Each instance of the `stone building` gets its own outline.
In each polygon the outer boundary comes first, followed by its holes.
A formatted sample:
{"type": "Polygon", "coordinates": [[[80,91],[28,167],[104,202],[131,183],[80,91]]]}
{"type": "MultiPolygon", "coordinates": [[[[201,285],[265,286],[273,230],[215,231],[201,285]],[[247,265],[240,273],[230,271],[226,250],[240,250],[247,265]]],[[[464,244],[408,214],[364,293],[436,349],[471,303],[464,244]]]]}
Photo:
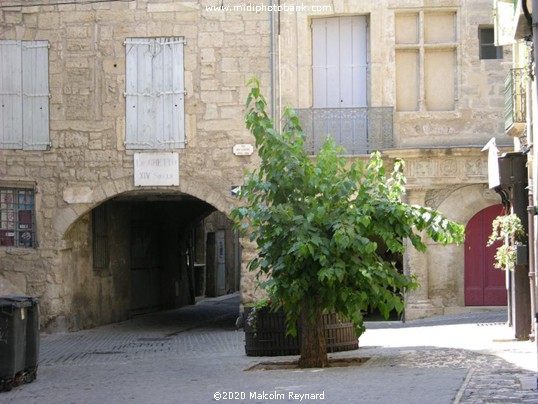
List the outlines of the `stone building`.
{"type": "Polygon", "coordinates": [[[242,182],[244,170],[256,166],[256,155],[249,152],[254,139],[244,128],[243,115],[249,77],[258,76],[278,117],[284,104],[298,109],[314,155],[320,138],[329,132],[347,148],[351,159],[381,149],[387,159],[404,158],[407,164],[409,202],[431,206],[466,225],[471,235],[466,246],[431,247],[425,256],[410,250],[402,263],[406,271],[416,274],[422,286],[408,301],[407,317],[430,315],[470,305],[500,305],[501,283],[488,284],[491,253],[484,246],[485,235],[500,199],[488,189],[486,156],[479,150],[493,136],[499,145],[508,144],[502,128],[504,55],[489,39],[493,29],[491,0],[383,0],[379,2],[342,0],[288,2],[277,10],[273,1],[240,4],[236,2],[151,0],[64,3],[5,0],[0,6],[0,288],[3,293],[26,293],[40,298],[43,328],[54,330],[83,328],[125,319],[135,313],[192,303],[198,295],[221,294],[241,288],[244,302],[255,298],[255,280],[243,265],[255,251],[243,239],[242,272],[238,268],[241,252],[226,215],[236,201],[231,190],[242,182]]]}
{"type": "Polygon", "coordinates": [[[91,2],[63,5],[59,2],[3,1],[0,6],[0,213],[0,287],[4,293],[25,293],[40,298],[43,328],[55,330],[83,328],[126,319],[133,314],[161,308],[172,308],[195,301],[196,295],[218,295],[239,289],[238,246],[226,214],[235,201],[230,188],[241,183],[245,170],[256,156],[233,151],[233,146],[252,143],[243,121],[246,81],[254,75],[269,83],[269,26],[267,14],[229,12],[207,9],[201,2],[154,0],[91,2]]]}
{"type": "Polygon", "coordinates": [[[352,157],[381,149],[386,159],[402,158],[406,163],[408,203],[433,207],[466,226],[467,240],[465,245],[442,247],[431,242],[427,255],[410,250],[403,259],[404,270],[417,276],[422,286],[407,299],[406,317],[411,318],[462,310],[467,306],[498,306],[506,304],[505,273],[493,268],[494,249],[485,247],[493,218],[501,212],[501,198],[487,186],[487,155],[480,150],[493,136],[500,147],[512,144],[503,129],[504,81],[511,59],[511,49],[494,46],[493,9],[490,0],[392,0],[375,2],[361,1],[304,1],[300,12],[281,11],[276,18],[275,40],[277,93],[281,96],[275,108],[285,105],[295,107],[309,138],[308,148],[314,155],[324,136],[330,132],[352,157]]]}

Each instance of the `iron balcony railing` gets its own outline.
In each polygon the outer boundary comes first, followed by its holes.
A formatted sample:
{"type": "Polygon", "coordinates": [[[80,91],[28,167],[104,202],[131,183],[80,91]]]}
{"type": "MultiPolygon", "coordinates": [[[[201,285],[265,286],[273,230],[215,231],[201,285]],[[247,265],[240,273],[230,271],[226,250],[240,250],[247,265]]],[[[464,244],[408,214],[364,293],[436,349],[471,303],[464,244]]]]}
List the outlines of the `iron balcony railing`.
{"type": "Polygon", "coordinates": [[[523,132],[526,120],[526,102],[525,69],[521,68],[517,68],[515,69],[511,69],[505,80],[505,131],[508,135],[517,136],[523,132]]]}
{"type": "Polygon", "coordinates": [[[305,146],[308,154],[316,155],[329,135],[333,138],[337,146],[341,146],[344,150],[344,154],[354,155],[369,154],[374,151],[388,149],[393,147],[393,107],[351,107],[349,108],[304,108],[295,109],[296,113],[306,137],[305,146]]]}

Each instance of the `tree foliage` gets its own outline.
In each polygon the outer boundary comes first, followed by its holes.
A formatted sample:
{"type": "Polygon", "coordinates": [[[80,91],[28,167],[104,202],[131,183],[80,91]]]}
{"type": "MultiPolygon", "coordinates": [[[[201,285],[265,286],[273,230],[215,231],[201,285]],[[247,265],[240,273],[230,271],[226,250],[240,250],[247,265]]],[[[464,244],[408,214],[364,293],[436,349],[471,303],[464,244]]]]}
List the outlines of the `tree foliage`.
{"type": "Polygon", "coordinates": [[[373,153],[367,162],[358,161],[352,162],[341,156],[332,139],[328,138],[315,160],[308,157],[303,146],[304,135],[294,111],[286,108],[282,133],[278,132],[266,112],[267,104],[259,89],[259,83],[254,79],[249,82],[252,87],[247,100],[246,126],[254,135],[261,163],[258,169],[248,172],[240,194],[244,205],[231,210],[237,226],[250,233],[250,239],[256,243],[259,253],[249,264],[249,269],[268,276],[263,286],[269,287],[274,299],[284,307],[292,334],[296,331],[294,325],[303,315],[314,327],[320,311],[334,311],[350,320],[356,325],[359,334],[364,331],[362,312],[375,307],[386,317],[395,308],[399,313],[404,308],[400,292],[417,286],[414,280],[396,270],[395,264],[381,255],[381,245],[392,254],[404,254],[407,241],[420,251],[426,250],[423,234],[444,245],[463,241],[464,228],[429,208],[409,205],[401,201],[405,191],[404,163],[397,160],[390,172],[385,169],[380,153],[373,153]]]}

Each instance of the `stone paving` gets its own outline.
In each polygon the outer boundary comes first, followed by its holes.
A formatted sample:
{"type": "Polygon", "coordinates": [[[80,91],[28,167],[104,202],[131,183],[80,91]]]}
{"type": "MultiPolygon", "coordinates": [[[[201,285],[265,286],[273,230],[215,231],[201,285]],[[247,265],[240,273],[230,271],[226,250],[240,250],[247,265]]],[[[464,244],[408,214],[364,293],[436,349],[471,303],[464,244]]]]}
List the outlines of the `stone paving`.
{"type": "Polygon", "coordinates": [[[290,360],[290,358],[258,358],[244,356],[244,332],[235,330],[235,322],[238,312],[238,296],[227,296],[177,310],[138,317],[130,321],[75,333],[42,335],[38,380],[0,394],[0,403],[180,403],[205,403],[228,401],[249,403],[292,402],[298,401],[340,403],[538,403],[536,384],[536,347],[534,343],[512,341],[503,312],[477,313],[439,317],[405,323],[391,322],[368,322],[366,332],[360,339],[360,349],[331,355],[370,358],[364,365],[354,367],[304,370],[244,371],[249,367],[260,362],[290,360]],[[308,401],[306,394],[318,394],[317,398],[308,401]],[[226,392],[233,394],[224,398],[226,392]]]}

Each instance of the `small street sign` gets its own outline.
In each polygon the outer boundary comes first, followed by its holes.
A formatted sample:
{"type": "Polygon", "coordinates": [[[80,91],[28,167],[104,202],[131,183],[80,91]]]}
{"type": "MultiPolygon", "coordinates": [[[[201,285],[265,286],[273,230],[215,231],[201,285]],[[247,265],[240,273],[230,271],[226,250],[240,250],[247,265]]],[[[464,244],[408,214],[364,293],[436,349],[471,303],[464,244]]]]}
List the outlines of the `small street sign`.
{"type": "Polygon", "coordinates": [[[241,185],[232,185],[231,188],[231,195],[234,196],[238,196],[238,195],[241,190],[241,185]]]}
{"type": "Polygon", "coordinates": [[[254,146],[251,144],[237,144],[233,146],[233,150],[234,155],[239,156],[249,156],[253,154],[254,150],[254,146]]]}

